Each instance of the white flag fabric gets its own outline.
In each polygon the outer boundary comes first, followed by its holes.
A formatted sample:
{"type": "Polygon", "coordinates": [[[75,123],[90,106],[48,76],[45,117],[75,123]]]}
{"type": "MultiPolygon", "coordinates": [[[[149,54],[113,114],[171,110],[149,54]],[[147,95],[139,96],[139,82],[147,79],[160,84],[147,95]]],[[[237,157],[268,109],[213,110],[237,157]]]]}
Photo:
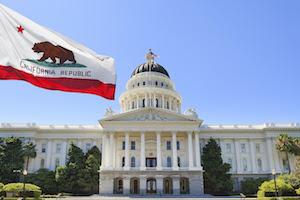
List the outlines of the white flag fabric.
{"type": "Polygon", "coordinates": [[[91,50],[55,32],[36,23],[14,11],[0,4],[0,72],[0,79],[7,80],[23,80],[29,82],[34,85],[46,89],[95,94],[108,99],[114,99],[116,75],[114,65],[114,59],[108,56],[98,55],[91,50]]]}

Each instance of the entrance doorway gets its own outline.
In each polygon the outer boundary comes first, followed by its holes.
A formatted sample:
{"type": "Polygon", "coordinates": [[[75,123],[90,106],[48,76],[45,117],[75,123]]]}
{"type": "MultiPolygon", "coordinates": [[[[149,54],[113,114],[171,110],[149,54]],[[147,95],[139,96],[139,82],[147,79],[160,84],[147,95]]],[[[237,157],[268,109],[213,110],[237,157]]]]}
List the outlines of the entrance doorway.
{"type": "Polygon", "coordinates": [[[183,177],[181,178],[180,179],[180,193],[183,194],[189,194],[189,179],[184,177],[183,177]]]}
{"type": "Polygon", "coordinates": [[[131,178],[130,183],[130,193],[133,194],[139,194],[139,179],[137,178],[131,178]]]}
{"type": "Polygon", "coordinates": [[[146,160],[146,167],[156,167],[156,158],[154,157],[147,157],[146,160]]]}
{"type": "Polygon", "coordinates": [[[151,178],[147,179],[147,193],[150,194],[155,194],[156,192],[156,180],[154,178],[151,178]]]}
{"type": "Polygon", "coordinates": [[[115,178],[114,181],[114,194],[122,194],[123,192],[123,182],[122,178],[115,178]]]}
{"type": "Polygon", "coordinates": [[[173,190],[172,179],[169,177],[163,179],[164,190],[164,194],[172,194],[173,192],[173,190]]]}

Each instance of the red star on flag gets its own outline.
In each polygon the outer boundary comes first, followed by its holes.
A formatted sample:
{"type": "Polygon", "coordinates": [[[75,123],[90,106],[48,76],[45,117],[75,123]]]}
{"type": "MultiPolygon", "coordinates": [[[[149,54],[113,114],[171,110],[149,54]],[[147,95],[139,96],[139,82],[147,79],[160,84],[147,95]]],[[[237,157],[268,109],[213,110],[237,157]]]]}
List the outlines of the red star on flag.
{"type": "Polygon", "coordinates": [[[24,29],[20,24],[20,26],[16,28],[19,29],[17,31],[21,33],[23,33],[24,29]]]}

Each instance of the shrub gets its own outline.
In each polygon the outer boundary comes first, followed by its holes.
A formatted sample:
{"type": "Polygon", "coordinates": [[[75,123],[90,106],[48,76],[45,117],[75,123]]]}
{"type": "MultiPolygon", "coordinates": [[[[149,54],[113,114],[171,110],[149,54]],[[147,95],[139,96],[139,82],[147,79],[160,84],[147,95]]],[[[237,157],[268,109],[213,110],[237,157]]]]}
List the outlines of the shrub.
{"type": "MultiPolygon", "coordinates": [[[[293,195],[296,193],[291,185],[285,182],[281,179],[278,179],[276,180],[277,190],[280,196],[282,195],[283,196],[293,195]]],[[[257,196],[260,197],[265,197],[267,193],[270,193],[275,194],[275,187],[274,180],[269,180],[271,181],[266,181],[262,183],[263,184],[259,187],[259,191],[257,192],[257,196]]]]}
{"type": "Polygon", "coordinates": [[[296,176],[293,174],[286,174],[278,176],[278,179],[282,179],[285,182],[289,184],[295,189],[299,188],[300,186],[300,178],[296,176]]]}
{"type": "Polygon", "coordinates": [[[299,195],[300,195],[300,188],[299,188],[295,190],[296,194],[299,195]]]}
{"type": "MultiPolygon", "coordinates": [[[[3,187],[3,191],[7,194],[10,193],[14,195],[12,196],[20,196],[20,195],[23,191],[23,183],[9,183],[11,184],[7,184],[3,187]]],[[[34,198],[38,199],[40,197],[41,191],[40,187],[37,186],[32,184],[25,184],[25,188],[26,192],[32,192],[34,197],[34,198]]]]}
{"type": "Polygon", "coordinates": [[[4,185],[3,183],[0,183],[0,192],[2,192],[4,185]]]}
{"type": "Polygon", "coordinates": [[[251,178],[247,178],[241,182],[241,190],[243,194],[250,195],[256,194],[258,190],[260,185],[265,181],[269,179],[265,178],[256,178],[258,179],[251,178]]]}

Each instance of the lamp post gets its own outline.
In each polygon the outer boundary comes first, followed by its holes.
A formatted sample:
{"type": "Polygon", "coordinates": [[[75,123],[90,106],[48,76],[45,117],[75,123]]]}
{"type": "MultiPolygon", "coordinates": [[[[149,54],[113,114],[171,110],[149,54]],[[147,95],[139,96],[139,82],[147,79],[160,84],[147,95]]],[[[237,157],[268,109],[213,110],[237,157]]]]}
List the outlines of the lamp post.
{"type": "Polygon", "coordinates": [[[273,178],[274,180],[275,191],[276,199],[278,197],[278,193],[276,181],[276,172],[274,168],[272,171],[273,178]]]}
{"type": "Polygon", "coordinates": [[[26,169],[24,169],[22,175],[23,173],[23,200],[26,200],[26,195],[25,192],[26,194],[25,182],[25,178],[28,173],[26,169]]]}

